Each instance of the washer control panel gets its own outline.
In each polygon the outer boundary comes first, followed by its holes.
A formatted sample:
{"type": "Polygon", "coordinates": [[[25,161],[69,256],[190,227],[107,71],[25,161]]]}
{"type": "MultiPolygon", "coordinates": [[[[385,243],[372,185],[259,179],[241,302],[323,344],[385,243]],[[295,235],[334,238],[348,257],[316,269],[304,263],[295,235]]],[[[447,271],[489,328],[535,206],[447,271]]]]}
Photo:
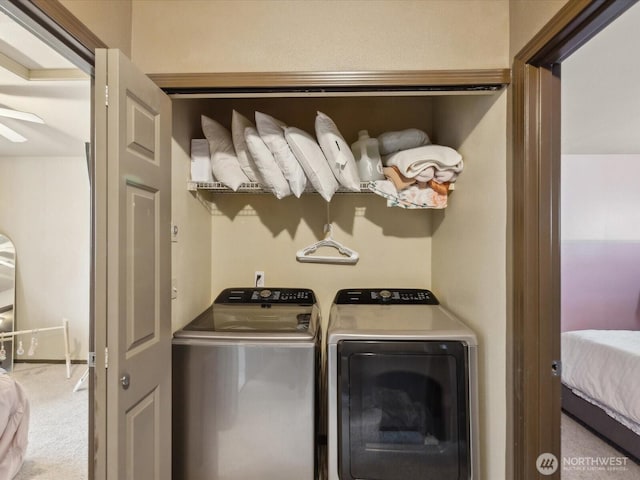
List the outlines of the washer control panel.
{"type": "Polygon", "coordinates": [[[313,291],[309,289],[289,288],[230,288],[224,290],[219,294],[214,303],[219,304],[271,304],[312,305],[316,303],[316,299],[313,291]]]}
{"type": "Polygon", "coordinates": [[[334,301],[335,304],[370,305],[380,304],[399,305],[403,304],[412,305],[437,305],[440,303],[431,291],[423,289],[346,289],[338,291],[334,301]]]}

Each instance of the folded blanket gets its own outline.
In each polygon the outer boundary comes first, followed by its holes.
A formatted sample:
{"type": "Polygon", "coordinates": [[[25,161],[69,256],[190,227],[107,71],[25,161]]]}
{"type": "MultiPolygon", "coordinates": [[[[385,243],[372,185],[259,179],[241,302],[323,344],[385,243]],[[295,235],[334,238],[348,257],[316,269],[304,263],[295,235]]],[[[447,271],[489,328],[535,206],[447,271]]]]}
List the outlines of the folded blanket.
{"type": "Polygon", "coordinates": [[[417,182],[416,178],[408,178],[403,175],[398,169],[399,168],[395,167],[383,167],[383,173],[387,180],[392,181],[397,190],[403,189],[417,182]]]}
{"type": "Polygon", "coordinates": [[[28,439],[29,407],[28,401],[25,393],[21,386],[0,368],[0,479],[12,479],[21,468],[27,448],[28,439]]]}
{"type": "Polygon", "coordinates": [[[383,160],[384,165],[388,167],[396,167],[401,174],[409,178],[415,178],[419,181],[424,182],[434,179],[439,182],[454,181],[463,168],[463,161],[461,155],[455,150],[449,147],[437,145],[426,145],[411,149],[400,151],[384,157],[383,160]]]}
{"type": "MultiPolygon", "coordinates": [[[[452,181],[447,179],[456,178],[458,175],[450,171],[446,171],[440,172],[439,179],[431,177],[423,179],[423,173],[413,178],[406,177],[399,172],[398,168],[394,166],[395,167],[384,167],[383,170],[384,176],[393,183],[397,190],[402,190],[414,184],[423,189],[429,187],[441,194],[446,195],[448,192],[449,186],[452,181]]],[[[433,171],[433,167],[427,170],[433,171]]]]}
{"type": "Polygon", "coordinates": [[[387,207],[399,207],[409,209],[427,208],[440,209],[445,208],[447,205],[448,194],[439,192],[428,186],[425,188],[421,188],[416,184],[410,186],[398,191],[391,180],[379,180],[368,183],[368,189],[377,194],[387,199],[387,207]]]}
{"type": "Polygon", "coordinates": [[[415,176],[415,180],[418,182],[428,182],[434,180],[439,183],[447,183],[445,182],[453,183],[457,179],[458,173],[450,169],[438,170],[434,167],[428,167],[415,176]]]}

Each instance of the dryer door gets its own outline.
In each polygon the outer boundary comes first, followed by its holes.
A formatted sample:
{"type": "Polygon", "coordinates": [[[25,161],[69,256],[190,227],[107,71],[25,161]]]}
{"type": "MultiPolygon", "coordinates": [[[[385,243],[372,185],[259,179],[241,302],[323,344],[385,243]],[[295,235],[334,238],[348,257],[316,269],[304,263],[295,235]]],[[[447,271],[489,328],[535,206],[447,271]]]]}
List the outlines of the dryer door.
{"type": "Polygon", "coordinates": [[[466,347],[460,342],[442,341],[343,341],[338,344],[339,364],[339,466],[341,479],[412,480],[436,479],[441,480],[459,480],[468,478],[470,467],[466,347]]]}

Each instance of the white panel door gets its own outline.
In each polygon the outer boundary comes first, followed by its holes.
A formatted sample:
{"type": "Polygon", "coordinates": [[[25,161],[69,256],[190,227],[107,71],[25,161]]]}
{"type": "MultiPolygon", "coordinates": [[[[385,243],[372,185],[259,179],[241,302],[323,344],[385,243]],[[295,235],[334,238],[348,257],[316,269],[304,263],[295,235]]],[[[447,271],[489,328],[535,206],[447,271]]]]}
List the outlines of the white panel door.
{"type": "Polygon", "coordinates": [[[111,480],[169,480],[171,476],[171,309],[170,291],[171,129],[171,101],[157,86],[117,50],[96,50],[95,110],[96,125],[95,238],[95,289],[96,345],[97,352],[95,410],[96,429],[95,478],[111,480]],[[101,344],[107,348],[102,356],[101,344]]]}

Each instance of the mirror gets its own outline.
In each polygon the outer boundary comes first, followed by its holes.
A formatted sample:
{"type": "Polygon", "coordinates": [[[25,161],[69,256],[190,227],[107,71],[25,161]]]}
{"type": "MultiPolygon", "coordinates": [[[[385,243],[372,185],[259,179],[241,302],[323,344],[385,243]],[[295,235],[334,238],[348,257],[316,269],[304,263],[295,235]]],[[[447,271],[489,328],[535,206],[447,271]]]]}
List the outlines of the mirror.
{"type": "Polygon", "coordinates": [[[13,360],[13,337],[4,337],[2,333],[14,331],[15,278],[15,246],[7,236],[0,234],[0,367],[8,371],[12,370],[13,360]]]}

